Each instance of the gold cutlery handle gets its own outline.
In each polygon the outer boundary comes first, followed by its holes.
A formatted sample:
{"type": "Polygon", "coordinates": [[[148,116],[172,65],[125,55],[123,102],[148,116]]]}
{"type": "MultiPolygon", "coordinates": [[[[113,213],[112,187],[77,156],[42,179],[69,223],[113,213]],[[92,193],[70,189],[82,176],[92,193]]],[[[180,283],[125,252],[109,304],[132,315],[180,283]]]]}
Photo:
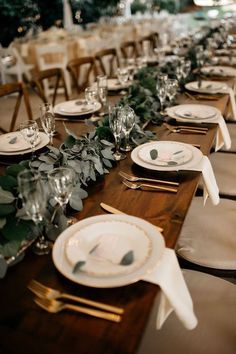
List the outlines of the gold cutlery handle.
{"type": "Polygon", "coordinates": [[[199,134],[206,135],[207,132],[205,131],[193,129],[180,128],[180,133],[184,133],[199,134]]]}
{"type": "Polygon", "coordinates": [[[62,292],[61,297],[71,300],[75,301],[91,306],[102,309],[104,310],[113,312],[118,314],[122,314],[124,313],[124,309],[114,306],[99,302],[94,301],[84,298],[79,297],[64,293],[63,294],[62,292]]]}
{"type": "Polygon", "coordinates": [[[150,184],[141,184],[141,186],[139,187],[144,188],[142,187],[146,188],[150,188],[158,190],[168,191],[170,192],[177,193],[177,189],[173,188],[165,187],[157,186],[150,184]]]}
{"type": "Polygon", "coordinates": [[[179,186],[179,183],[177,182],[168,181],[155,179],[150,178],[140,177],[139,180],[150,182],[153,182],[163,184],[177,186],[179,186]]]}
{"type": "Polygon", "coordinates": [[[72,310],[92,316],[108,320],[115,322],[120,322],[122,319],[123,318],[119,315],[98,310],[88,308],[74,305],[70,304],[65,304],[65,308],[72,310]]]}
{"type": "Polygon", "coordinates": [[[208,129],[209,128],[203,127],[193,126],[183,125],[177,125],[176,128],[181,128],[185,129],[183,128],[197,130],[206,131],[207,133],[208,129]]]}

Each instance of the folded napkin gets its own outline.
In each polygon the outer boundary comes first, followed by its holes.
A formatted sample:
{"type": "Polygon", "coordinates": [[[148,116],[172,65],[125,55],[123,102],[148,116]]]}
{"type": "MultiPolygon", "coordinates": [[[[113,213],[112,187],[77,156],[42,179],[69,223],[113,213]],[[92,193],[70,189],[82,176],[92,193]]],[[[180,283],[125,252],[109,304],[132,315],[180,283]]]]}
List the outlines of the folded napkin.
{"type": "Polygon", "coordinates": [[[163,324],[173,310],[179,319],[188,330],[192,330],[196,327],[198,322],[194,312],[192,300],[184,279],[174,250],[166,248],[160,261],[154,269],[148,274],[146,274],[142,280],[150,282],[159,285],[162,291],[161,298],[157,316],[156,328],[160,330],[163,324]]]}
{"type": "Polygon", "coordinates": [[[232,88],[228,87],[226,88],[228,89],[219,90],[219,93],[227,93],[229,94],[230,102],[230,106],[232,115],[231,118],[232,120],[236,120],[236,106],[234,92],[232,88]]]}
{"type": "Polygon", "coordinates": [[[216,152],[223,147],[223,144],[228,151],[231,147],[231,140],[228,128],[222,115],[220,113],[215,120],[214,118],[214,122],[218,123],[219,126],[217,130],[216,139],[215,150],[216,152]]]}
{"type": "Polygon", "coordinates": [[[219,195],[219,191],[218,187],[212,167],[210,161],[207,156],[203,156],[203,157],[200,162],[195,166],[190,167],[192,168],[187,168],[188,170],[197,171],[201,171],[202,173],[203,184],[204,200],[204,205],[209,195],[213,204],[214,205],[218,205],[220,200],[219,195]]]}

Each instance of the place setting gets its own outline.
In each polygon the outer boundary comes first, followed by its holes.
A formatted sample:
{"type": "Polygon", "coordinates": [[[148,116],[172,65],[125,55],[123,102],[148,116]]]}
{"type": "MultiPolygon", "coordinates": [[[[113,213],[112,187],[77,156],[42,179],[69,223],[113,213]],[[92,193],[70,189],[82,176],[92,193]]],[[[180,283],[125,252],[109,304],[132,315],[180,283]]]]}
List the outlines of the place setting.
{"type": "MultiPolygon", "coordinates": [[[[165,247],[165,242],[162,235],[155,226],[142,219],[125,214],[109,214],[90,217],[80,221],[66,229],[57,239],[54,245],[52,254],[55,267],[65,277],[75,283],[96,288],[109,288],[120,287],[135,283],[141,280],[161,286],[163,302],[157,313],[157,329],[161,327],[170,313],[174,310],[179,319],[187,329],[192,329],[196,326],[197,322],[192,306],[191,297],[185,284],[174,250],[165,247]],[[178,282],[173,282],[173,272],[178,282]]],[[[32,292],[36,293],[38,287],[33,286],[32,292]]]]}
{"type": "Polygon", "coordinates": [[[210,196],[212,203],[216,206],[219,202],[219,191],[211,164],[207,156],[206,156],[197,148],[190,144],[172,141],[154,141],[143,144],[137,147],[132,151],[131,156],[132,161],[139,166],[149,170],[166,172],[197,171],[202,172],[203,183],[204,187],[204,204],[208,196],[210,196]]]}
{"type": "MultiPolygon", "coordinates": [[[[174,119],[178,122],[195,123],[202,124],[206,123],[208,124],[217,123],[219,127],[217,130],[215,149],[217,152],[225,144],[226,149],[230,149],[231,145],[231,140],[227,126],[223,117],[220,111],[216,108],[211,106],[199,104],[182,104],[167,108],[166,111],[169,117],[174,119]]],[[[199,128],[195,128],[198,129],[201,135],[201,125],[199,128]]]]}
{"type": "Polygon", "coordinates": [[[201,73],[205,75],[211,77],[209,76],[217,77],[218,75],[219,79],[221,77],[225,79],[226,78],[235,77],[236,75],[236,69],[232,67],[226,66],[220,66],[216,65],[218,66],[207,66],[203,67],[200,69],[201,73]]]}

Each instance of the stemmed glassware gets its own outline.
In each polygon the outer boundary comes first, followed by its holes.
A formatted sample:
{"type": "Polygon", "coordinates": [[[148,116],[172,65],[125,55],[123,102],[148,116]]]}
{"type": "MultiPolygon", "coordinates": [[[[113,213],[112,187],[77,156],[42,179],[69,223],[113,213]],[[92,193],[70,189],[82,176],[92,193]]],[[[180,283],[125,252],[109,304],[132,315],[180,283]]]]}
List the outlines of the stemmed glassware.
{"type": "Polygon", "coordinates": [[[120,113],[122,108],[118,106],[114,106],[109,108],[109,125],[112,132],[114,136],[115,142],[115,151],[113,155],[116,161],[124,160],[126,157],[127,156],[119,151],[121,140],[121,135],[123,131],[122,118],[121,114],[120,113]]]}
{"type": "Polygon", "coordinates": [[[168,76],[165,74],[160,74],[158,77],[156,85],[157,95],[159,99],[160,103],[160,114],[164,115],[163,109],[167,94],[167,84],[168,76]]]}
{"type": "Polygon", "coordinates": [[[40,235],[36,243],[34,244],[33,249],[34,253],[41,255],[49,253],[51,247],[51,243],[46,240],[40,229],[40,224],[43,220],[46,208],[47,198],[45,194],[42,181],[39,173],[31,170],[24,170],[18,174],[18,184],[20,195],[22,199],[23,205],[26,212],[31,218],[38,227],[40,232],[40,235]]]}
{"type": "Polygon", "coordinates": [[[85,98],[86,102],[88,105],[92,105],[94,108],[97,102],[97,89],[98,88],[90,86],[92,87],[87,87],[85,90],[85,98]]]}
{"type": "Polygon", "coordinates": [[[134,110],[130,107],[129,106],[125,106],[120,110],[119,115],[121,116],[122,122],[123,131],[125,136],[125,146],[121,148],[122,150],[128,152],[129,150],[130,152],[132,148],[129,142],[129,139],[130,133],[135,123],[135,114],[134,110]]]}
{"type": "Polygon", "coordinates": [[[58,167],[49,172],[48,175],[49,186],[51,191],[54,198],[62,209],[63,209],[64,212],[65,207],[69,200],[71,196],[72,192],[75,182],[75,178],[76,176],[74,170],[70,168],[66,167],[58,167]]]}
{"type": "Polygon", "coordinates": [[[32,155],[34,154],[36,145],[38,139],[39,133],[39,128],[37,122],[32,120],[27,120],[29,121],[25,121],[20,124],[20,131],[24,139],[29,143],[31,147],[32,155]]]}
{"type": "Polygon", "coordinates": [[[174,99],[178,91],[178,80],[174,79],[170,79],[170,77],[167,81],[167,97],[169,98],[170,104],[170,105],[173,104],[174,99]]]}
{"type": "Polygon", "coordinates": [[[40,118],[42,126],[45,132],[48,136],[50,141],[50,144],[53,145],[53,136],[55,132],[55,118],[53,110],[52,104],[48,103],[45,103],[40,106],[40,118]]]}
{"type": "Polygon", "coordinates": [[[102,105],[104,111],[106,111],[107,107],[107,95],[108,89],[107,80],[107,76],[103,75],[99,75],[98,77],[97,75],[97,91],[98,97],[102,105]]]}

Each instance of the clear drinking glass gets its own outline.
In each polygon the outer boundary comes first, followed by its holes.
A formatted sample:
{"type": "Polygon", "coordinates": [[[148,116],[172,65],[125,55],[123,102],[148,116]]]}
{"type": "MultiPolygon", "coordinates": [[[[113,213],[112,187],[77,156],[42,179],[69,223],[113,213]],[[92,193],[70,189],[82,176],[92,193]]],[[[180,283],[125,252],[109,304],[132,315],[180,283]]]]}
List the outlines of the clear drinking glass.
{"type": "Polygon", "coordinates": [[[126,86],[128,82],[129,76],[129,72],[127,67],[123,67],[125,68],[117,68],[117,76],[118,80],[122,86],[126,86]]]}
{"type": "Polygon", "coordinates": [[[41,255],[49,253],[51,247],[51,243],[46,240],[40,229],[39,225],[43,220],[44,215],[46,208],[47,198],[45,194],[42,181],[39,173],[31,170],[24,170],[18,174],[18,184],[20,195],[22,199],[23,205],[26,212],[31,218],[35,224],[39,227],[40,235],[36,243],[34,244],[33,249],[34,253],[41,255]]]}
{"type": "Polygon", "coordinates": [[[122,108],[117,106],[113,107],[110,107],[109,110],[109,125],[112,132],[114,136],[115,142],[115,151],[113,155],[116,161],[124,160],[126,157],[127,156],[119,151],[121,141],[122,127],[122,118],[120,114],[120,112],[122,108]]]}
{"type": "Polygon", "coordinates": [[[164,74],[165,75],[160,75],[157,80],[156,88],[157,92],[157,95],[159,99],[160,103],[160,114],[164,114],[163,110],[165,101],[166,100],[167,92],[167,84],[168,76],[164,74]]]}
{"type": "Polygon", "coordinates": [[[95,87],[87,87],[85,90],[85,97],[86,103],[91,105],[94,106],[96,105],[97,101],[97,88],[95,87]]]}
{"type": "Polygon", "coordinates": [[[64,210],[65,207],[68,202],[72,192],[75,182],[75,173],[73,169],[65,167],[60,167],[54,169],[48,173],[48,176],[49,186],[53,196],[57,202],[62,208],[64,210]]]}
{"type": "Polygon", "coordinates": [[[50,140],[50,144],[53,145],[53,136],[55,132],[55,118],[53,110],[52,104],[48,103],[45,103],[40,106],[40,117],[42,126],[45,132],[48,136],[50,140]]]}
{"type": "Polygon", "coordinates": [[[39,133],[39,128],[37,122],[32,120],[27,120],[29,121],[25,121],[20,124],[20,131],[24,139],[29,143],[31,148],[32,154],[34,154],[36,145],[38,139],[39,133]]]}
{"type": "Polygon", "coordinates": [[[167,82],[167,97],[169,98],[170,104],[172,104],[176,95],[178,91],[178,80],[174,79],[168,79],[167,82]]]}
{"type": "Polygon", "coordinates": [[[121,149],[127,152],[130,151],[131,151],[132,148],[129,142],[129,139],[130,133],[135,123],[135,114],[134,110],[130,107],[128,106],[126,106],[120,109],[119,115],[121,116],[122,121],[123,131],[125,135],[125,146],[122,148],[121,149]]]}

